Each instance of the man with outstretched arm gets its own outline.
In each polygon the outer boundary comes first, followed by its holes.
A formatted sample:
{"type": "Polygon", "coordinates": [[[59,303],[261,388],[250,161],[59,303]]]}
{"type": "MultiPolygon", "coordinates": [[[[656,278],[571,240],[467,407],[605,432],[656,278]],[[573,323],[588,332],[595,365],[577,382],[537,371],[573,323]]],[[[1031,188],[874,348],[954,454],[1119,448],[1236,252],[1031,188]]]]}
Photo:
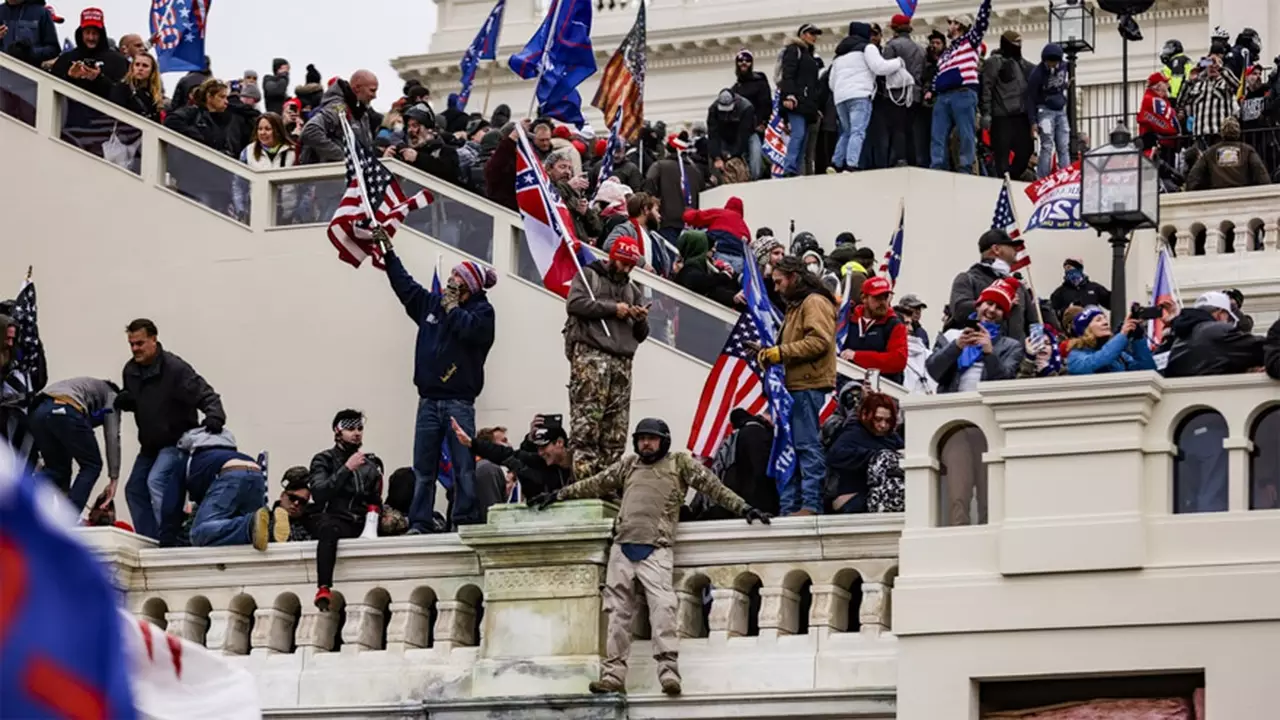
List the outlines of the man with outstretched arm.
{"type": "Polygon", "coordinates": [[[614,541],[610,553],[603,596],[608,622],[605,659],[602,664],[600,680],[589,683],[591,693],[625,693],[627,666],[632,637],[631,626],[637,600],[633,585],[639,581],[647,600],[659,678],[665,695],[681,694],[681,682],[677,662],[677,600],[673,587],[673,541],[681,506],[690,485],[708,497],[711,501],[748,520],[769,524],[771,516],[750,506],[686,452],[671,453],[671,434],[663,419],[642,419],[632,436],[634,455],[627,455],[594,476],[530,500],[530,506],[542,509],[559,500],[608,497],[621,492],[622,498],[614,541]]]}

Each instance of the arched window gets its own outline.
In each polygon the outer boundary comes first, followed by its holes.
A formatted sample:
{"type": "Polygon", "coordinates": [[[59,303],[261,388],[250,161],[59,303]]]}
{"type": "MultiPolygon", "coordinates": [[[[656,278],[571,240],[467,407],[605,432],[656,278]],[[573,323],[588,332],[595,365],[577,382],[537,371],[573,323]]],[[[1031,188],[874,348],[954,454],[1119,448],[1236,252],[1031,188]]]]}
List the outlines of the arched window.
{"type": "Polygon", "coordinates": [[[1201,410],[1190,415],[1180,423],[1174,435],[1176,449],[1173,496],[1175,513],[1222,512],[1228,510],[1228,457],[1224,445],[1228,430],[1227,423],[1221,414],[1212,410],[1201,410]]]}
{"type": "Polygon", "coordinates": [[[1255,422],[1251,431],[1251,439],[1253,446],[1250,459],[1250,510],[1280,509],[1280,406],[1275,406],[1262,413],[1255,422]]]}
{"type": "Polygon", "coordinates": [[[946,527],[957,526],[980,525],[987,523],[988,491],[987,468],[981,456],[988,450],[987,440],[981,430],[972,425],[965,425],[949,431],[939,443],[938,455],[940,474],[938,525],[946,527]]]}

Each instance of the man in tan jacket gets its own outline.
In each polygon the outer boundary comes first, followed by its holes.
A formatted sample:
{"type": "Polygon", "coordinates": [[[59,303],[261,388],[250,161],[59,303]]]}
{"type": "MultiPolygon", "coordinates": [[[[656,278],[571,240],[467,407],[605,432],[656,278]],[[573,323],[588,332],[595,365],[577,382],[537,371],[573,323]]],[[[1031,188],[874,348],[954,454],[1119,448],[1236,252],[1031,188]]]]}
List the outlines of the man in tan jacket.
{"type": "Polygon", "coordinates": [[[778,346],[761,349],[757,358],[762,366],[781,364],[785,367],[786,386],[792,398],[791,431],[800,471],[785,481],[780,492],[781,515],[818,515],[822,508],[822,491],[826,475],[826,463],[821,441],[819,415],[829,393],[834,389],[836,372],[835,339],[836,301],[817,276],[808,271],[801,260],[793,256],[786,256],[776,264],[772,273],[773,282],[787,306],[778,346]]]}

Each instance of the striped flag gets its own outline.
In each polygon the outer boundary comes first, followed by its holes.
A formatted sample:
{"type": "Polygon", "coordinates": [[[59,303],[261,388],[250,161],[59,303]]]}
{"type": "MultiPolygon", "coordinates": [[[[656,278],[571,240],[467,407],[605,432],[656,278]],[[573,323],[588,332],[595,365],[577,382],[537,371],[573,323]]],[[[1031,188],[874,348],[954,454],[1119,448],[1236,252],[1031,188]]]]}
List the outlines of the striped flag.
{"type": "Polygon", "coordinates": [[[754,354],[746,346],[749,342],[760,343],[760,338],[749,312],[740,315],[710,373],[702,391],[689,436],[688,449],[696,457],[713,457],[719,445],[731,430],[729,419],[732,409],[741,408],[754,415],[760,414],[769,404],[761,378],[762,371],[754,354]]]}
{"type": "Polygon", "coordinates": [[[889,248],[885,253],[884,260],[880,267],[881,276],[889,280],[891,287],[896,287],[896,281],[900,272],[903,249],[905,218],[905,206],[900,211],[900,221],[891,240],[889,248]]]}
{"type": "Polygon", "coordinates": [[[39,335],[35,284],[28,279],[23,285],[14,303],[12,314],[15,322],[14,359],[6,374],[0,378],[0,444],[8,443],[25,466],[32,469],[36,465],[35,439],[27,430],[26,413],[33,398],[48,382],[47,361],[39,335]]]}
{"type": "Polygon", "coordinates": [[[346,165],[348,186],[328,227],[328,236],[342,261],[358,268],[366,258],[372,258],[374,267],[383,268],[381,249],[373,239],[375,224],[392,237],[410,212],[428,206],[435,198],[425,189],[412,196],[405,196],[397,181],[378,158],[356,140],[344,115],[342,122],[346,140],[346,165]],[[369,212],[376,206],[372,221],[369,212]]]}
{"type": "Polygon", "coordinates": [[[628,142],[634,142],[639,138],[644,116],[644,103],[643,98],[647,60],[645,4],[642,0],[633,26],[607,64],[602,74],[599,87],[591,104],[603,112],[606,118],[612,117],[615,112],[622,112],[621,136],[628,142]]]}
{"type": "Polygon", "coordinates": [[[550,182],[522,127],[517,125],[516,177],[515,184],[517,204],[521,213],[526,245],[542,279],[544,287],[566,299],[571,284],[583,265],[593,262],[593,255],[574,235],[573,223],[567,207],[550,182]]]}
{"type": "Polygon", "coordinates": [[[614,119],[610,125],[610,133],[602,159],[598,177],[597,186],[613,174],[615,153],[624,145],[620,133],[622,117],[622,108],[617,108],[614,119]]]}
{"type": "MultiPolygon", "coordinates": [[[[1172,272],[1172,265],[1167,246],[1162,243],[1160,247],[1155,277],[1152,289],[1150,302],[1150,306],[1171,307],[1175,309],[1173,313],[1166,312],[1166,316],[1175,315],[1181,310],[1181,303],[1172,272]]],[[[1149,321],[1148,331],[1149,343],[1152,348],[1159,346],[1163,339],[1169,323],[1162,318],[1149,321]]]]}
{"type": "Polygon", "coordinates": [[[1012,240],[1019,241],[1020,245],[1016,259],[1011,268],[1011,272],[1016,272],[1031,265],[1031,258],[1024,242],[1020,240],[1020,225],[1015,216],[1010,189],[1010,182],[1006,176],[993,215],[992,228],[1004,230],[1012,240]]]}
{"type": "Polygon", "coordinates": [[[773,177],[781,177],[784,173],[784,169],[787,146],[789,142],[789,134],[786,130],[781,113],[781,107],[780,92],[775,91],[772,112],[770,120],[766,127],[763,148],[763,152],[771,165],[771,173],[773,177]]]}

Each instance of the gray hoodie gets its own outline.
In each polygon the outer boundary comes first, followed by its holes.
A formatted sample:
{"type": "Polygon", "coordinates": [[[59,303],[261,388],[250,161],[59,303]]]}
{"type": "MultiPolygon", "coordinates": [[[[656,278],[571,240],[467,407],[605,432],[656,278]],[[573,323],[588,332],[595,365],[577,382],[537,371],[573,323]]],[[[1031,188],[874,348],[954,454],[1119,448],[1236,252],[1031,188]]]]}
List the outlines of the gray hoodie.
{"type": "Polygon", "coordinates": [[[105,439],[108,477],[113,481],[119,478],[121,459],[119,414],[113,408],[117,392],[106,380],[88,377],[77,377],[49,384],[42,391],[43,396],[71,401],[83,408],[91,425],[95,427],[101,425],[105,439]]]}

